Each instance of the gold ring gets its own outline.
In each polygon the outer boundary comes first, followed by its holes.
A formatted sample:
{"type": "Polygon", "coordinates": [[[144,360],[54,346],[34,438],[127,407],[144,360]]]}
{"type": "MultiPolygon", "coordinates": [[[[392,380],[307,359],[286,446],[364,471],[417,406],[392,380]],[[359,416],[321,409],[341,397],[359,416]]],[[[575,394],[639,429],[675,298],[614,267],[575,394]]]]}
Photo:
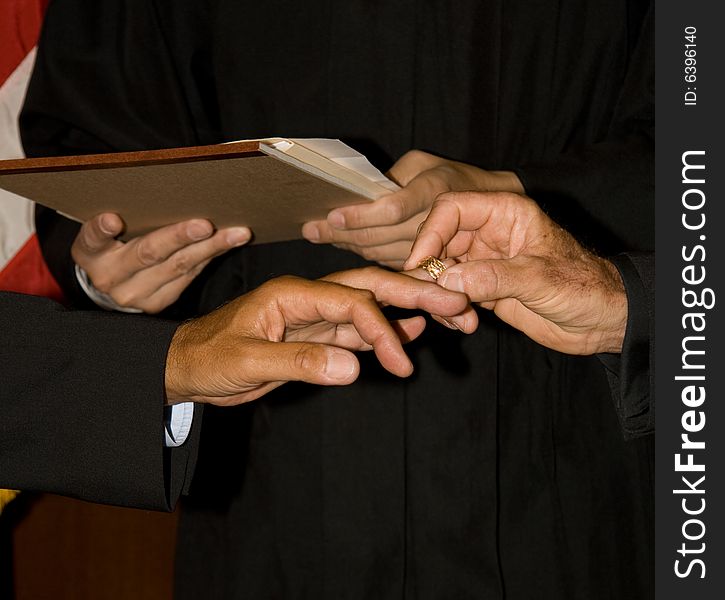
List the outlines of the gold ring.
{"type": "Polygon", "coordinates": [[[433,256],[428,256],[420,261],[417,266],[423,269],[436,281],[447,267],[441,260],[433,256]]]}

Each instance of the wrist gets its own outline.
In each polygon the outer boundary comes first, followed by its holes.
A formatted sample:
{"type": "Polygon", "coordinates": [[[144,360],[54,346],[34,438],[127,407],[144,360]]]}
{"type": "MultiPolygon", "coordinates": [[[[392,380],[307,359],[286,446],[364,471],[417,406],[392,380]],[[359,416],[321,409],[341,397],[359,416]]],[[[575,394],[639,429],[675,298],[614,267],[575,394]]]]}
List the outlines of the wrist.
{"type": "Polygon", "coordinates": [[[187,348],[188,344],[188,335],[187,330],[189,323],[182,323],[177,329],[172,338],[167,354],[165,369],[165,377],[166,405],[172,405],[191,400],[191,394],[188,386],[185,380],[190,370],[190,365],[187,348]]]}
{"type": "Polygon", "coordinates": [[[628,299],[622,278],[618,270],[613,263],[605,259],[599,259],[603,269],[608,292],[606,309],[602,319],[601,336],[597,353],[621,353],[626,332],[628,316],[628,299]]]}

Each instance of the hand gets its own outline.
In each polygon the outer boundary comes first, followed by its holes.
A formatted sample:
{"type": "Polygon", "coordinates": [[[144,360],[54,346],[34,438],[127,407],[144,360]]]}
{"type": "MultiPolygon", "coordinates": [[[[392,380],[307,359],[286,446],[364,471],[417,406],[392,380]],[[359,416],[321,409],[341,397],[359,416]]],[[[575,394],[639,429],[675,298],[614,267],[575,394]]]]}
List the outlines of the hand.
{"type": "Polygon", "coordinates": [[[502,171],[487,171],[470,165],[441,158],[421,151],[413,150],[401,157],[387,175],[404,188],[370,203],[354,205],[333,210],[329,213],[326,221],[315,221],[305,224],[301,232],[307,240],[316,243],[330,243],[338,247],[355,252],[365,258],[399,270],[409,253],[419,225],[423,221],[436,197],[443,192],[470,190],[523,192],[523,188],[515,173],[502,171]]]}
{"type": "Polygon", "coordinates": [[[173,303],[190,283],[214,257],[248,242],[252,233],[246,228],[232,228],[216,231],[208,220],[195,219],[164,227],[125,243],[115,239],[123,231],[124,223],[118,215],[111,213],[103,213],[84,223],[71,248],[71,254],[76,264],[83,268],[97,290],[110,296],[121,307],[140,309],[148,313],[157,313],[173,303]]]}
{"type": "Polygon", "coordinates": [[[400,343],[415,339],[425,328],[425,318],[418,316],[389,324],[380,310],[377,301],[405,308],[419,308],[452,317],[466,311],[469,302],[463,294],[448,291],[434,284],[374,268],[332,274],[326,281],[311,281],[289,276],[274,279],[206,316],[181,324],[173,338],[167,358],[166,379],[167,401],[173,403],[188,400],[224,405],[231,405],[256,399],[287,381],[301,381],[322,385],[345,385],[353,382],[359,374],[359,363],[351,351],[373,349],[381,364],[390,372],[403,377],[411,374],[413,368],[400,343]],[[348,287],[337,282],[348,282],[366,289],[348,287]]]}
{"type": "Polygon", "coordinates": [[[627,297],[621,278],[614,264],[587,251],[569,234],[547,217],[534,201],[521,195],[502,193],[451,193],[439,197],[422,227],[406,264],[410,269],[426,256],[448,257],[461,264],[453,264],[438,278],[438,283],[448,289],[465,292],[471,300],[493,311],[502,319],[544,346],[570,354],[590,354],[604,352],[621,352],[627,321],[627,297]]]}

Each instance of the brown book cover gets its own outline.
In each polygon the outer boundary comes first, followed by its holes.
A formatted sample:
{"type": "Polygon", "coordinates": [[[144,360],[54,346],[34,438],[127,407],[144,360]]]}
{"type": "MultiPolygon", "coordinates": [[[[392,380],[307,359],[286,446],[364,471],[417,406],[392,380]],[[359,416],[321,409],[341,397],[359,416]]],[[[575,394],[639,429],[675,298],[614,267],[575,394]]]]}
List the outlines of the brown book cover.
{"type": "Polygon", "coordinates": [[[85,221],[102,212],[117,212],[127,224],[124,239],[144,234],[159,227],[191,218],[208,218],[219,228],[245,225],[253,230],[255,244],[300,238],[300,228],[306,221],[324,218],[331,209],[377,198],[397,188],[358,154],[337,140],[294,140],[273,138],[208,146],[82,156],[24,159],[0,161],[0,187],[58,211],[79,221],[85,221]],[[364,174],[351,165],[350,160],[365,163],[364,174]]]}

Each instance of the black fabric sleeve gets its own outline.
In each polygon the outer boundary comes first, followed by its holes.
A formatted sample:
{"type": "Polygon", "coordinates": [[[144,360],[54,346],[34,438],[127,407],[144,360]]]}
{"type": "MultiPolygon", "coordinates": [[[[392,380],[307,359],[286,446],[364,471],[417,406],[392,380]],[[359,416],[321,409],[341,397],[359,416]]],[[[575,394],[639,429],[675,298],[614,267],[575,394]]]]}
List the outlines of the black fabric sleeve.
{"type": "Polygon", "coordinates": [[[171,449],[164,448],[164,373],[167,350],[177,324],[153,318],[96,312],[70,311],[46,299],[0,292],[0,329],[4,333],[0,352],[0,412],[0,487],[53,492],[91,501],[169,511],[190,482],[197,451],[200,416],[196,410],[192,432],[184,445],[171,449]]]}
{"type": "Polygon", "coordinates": [[[633,253],[615,257],[611,259],[621,274],[628,297],[628,317],[627,328],[621,354],[602,354],[598,355],[606,370],[612,394],[625,437],[632,438],[648,434],[654,431],[655,425],[654,365],[655,354],[654,301],[655,288],[654,275],[654,253],[633,253]]]}
{"type": "Polygon", "coordinates": [[[621,93],[606,136],[597,143],[575,148],[541,163],[524,165],[515,170],[526,190],[554,219],[588,245],[603,253],[612,254],[627,251],[654,251],[654,11],[652,3],[644,20],[631,56],[621,93]]]}

